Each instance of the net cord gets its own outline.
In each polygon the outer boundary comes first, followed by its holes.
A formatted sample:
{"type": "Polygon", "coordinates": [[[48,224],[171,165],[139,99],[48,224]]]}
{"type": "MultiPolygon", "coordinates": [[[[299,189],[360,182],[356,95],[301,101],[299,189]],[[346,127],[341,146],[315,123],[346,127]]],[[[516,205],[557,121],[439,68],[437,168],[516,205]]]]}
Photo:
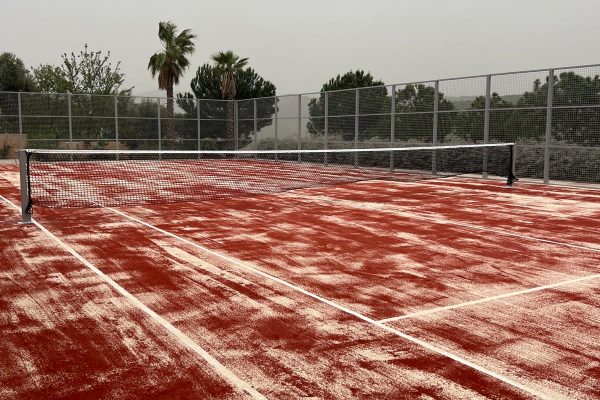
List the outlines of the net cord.
{"type": "Polygon", "coordinates": [[[271,154],[275,155],[294,154],[350,153],[368,153],[372,152],[379,153],[390,151],[396,152],[403,151],[436,150],[452,149],[475,148],[512,147],[516,144],[512,142],[504,143],[461,145],[439,146],[425,146],[403,147],[391,148],[393,147],[361,149],[347,149],[297,150],[201,150],[197,151],[173,150],[65,150],[25,149],[26,153],[47,154],[54,154],[58,155],[62,154],[73,155],[84,154],[109,155],[129,154],[136,155],[150,155],[154,154],[159,155],[212,155],[227,155],[246,154],[250,155],[271,154]]]}

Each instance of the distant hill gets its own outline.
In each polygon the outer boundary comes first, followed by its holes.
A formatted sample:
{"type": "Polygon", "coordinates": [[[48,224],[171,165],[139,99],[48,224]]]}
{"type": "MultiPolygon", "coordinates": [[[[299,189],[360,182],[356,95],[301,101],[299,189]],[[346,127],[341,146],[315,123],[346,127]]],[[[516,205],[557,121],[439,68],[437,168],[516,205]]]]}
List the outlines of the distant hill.
{"type": "MultiPolygon", "coordinates": [[[[477,96],[457,96],[455,97],[447,97],[446,99],[452,102],[457,110],[461,110],[470,109],[473,102],[477,96]]],[[[523,95],[518,94],[514,95],[501,95],[502,99],[515,105],[522,96],[523,95]]]]}

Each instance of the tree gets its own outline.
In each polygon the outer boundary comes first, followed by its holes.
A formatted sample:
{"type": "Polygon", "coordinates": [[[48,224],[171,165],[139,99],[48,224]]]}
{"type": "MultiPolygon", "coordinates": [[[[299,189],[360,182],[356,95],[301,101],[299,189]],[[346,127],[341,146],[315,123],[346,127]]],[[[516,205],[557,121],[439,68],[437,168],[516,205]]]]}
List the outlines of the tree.
{"type": "MultiPolygon", "coordinates": [[[[435,97],[435,88],[424,84],[409,84],[397,91],[396,98],[396,136],[400,136],[402,141],[430,142],[432,138],[433,126],[433,116],[435,97]]],[[[453,132],[455,117],[454,113],[447,112],[455,109],[454,103],[444,98],[444,93],[438,91],[438,111],[447,111],[438,114],[438,141],[442,143],[446,136],[453,132]]]]}
{"type": "MultiPolygon", "coordinates": [[[[600,142],[600,109],[592,107],[585,107],[600,104],[600,75],[584,77],[570,71],[554,77],[553,110],[551,127],[553,140],[567,144],[590,146],[598,146],[600,142]]],[[[519,119],[519,131],[529,137],[542,141],[545,128],[545,110],[548,92],[548,77],[543,85],[540,80],[535,80],[532,92],[525,92],[517,103],[517,107],[539,107],[543,109],[523,115],[519,119]]]]}
{"type": "MultiPolygon", "coordinates": [[[[193,93],[178,94],[177,104],[186,112],[188,117],[193,118],[197,116],[196,99],[209,100],[218,100],[222,98],[221,86],[223,73],[220,68],[209,64],[205,64],[197,69],[195,77],[191,81],[190,86],[193,93]]],[[[236,91],[235,100],[239,100],[272,97],[276,95],[276,88],[273,83],[263,78],[249,67],[238,72],[236,79],[236,91]]],[[[257,130],[272,124],[272,117],[275,112],[275,102],[259,101],[257,103],[257,130]]],[[[223,101],[201,101],[200,118],[204,119],[213,118],[219,115],[226,115],[227,110],[223,101]]],[[[216,138],[222,134],[223,130],[218,124],[205,124],[203,131],[203,136],[216,138]]],[[[239,101],[238,108],[240,119],[244,116],[253,116],[253,101],[247,102],[239,101]]],[[[243,125],[240,129],[240,140],[249,140],[254,128],[253,126],[246,129],[243,125]]]]}
{"type": "Polygon", "coordinates": [[[122,94],[126,95],[130,94],[132,88],[121,90],[126,75],[120,71],[120,60],[114,65],[110,62],[110,50],[104,56],[101,51],[90,51],[86,43],[77,56],[73,51],[68,56],[66,53],[62,54],[62,62],[59,66],[41,65],[33,70],[34,79],[40,91],[51,93],[61,93],[68,92],[76,94],[96,94],[109,95],[122,94]]]}
{"type": "Polygon", "coordinates": [[[61,68],[53,65],[45,64],[33,69],[32,71],[34,80],[39,91],[46,93],[62,93],[71,92],[72,86],[68,81],[64,73],[61,68]]]}
{"type": "MultiPolygon", "coordinates": [[[[518,131],[514,125],[515,121],[513,104],[503,99],[499,94],[494,92],[490,97],[490,141],[500,141],[500,142],[512,140],[518,135],[518,131]]],[[[483,141],[484,124],[485,96],[478,96],[472,102],[469,110],[465,110],[459,113],[455,121],[456,127],[454,130],[456,136],[469,142],[483,141]]]]}
{"type": "Polygon", "coordinates": [[[35,85],[29,71],[26,69],[22,60],[11,53],[5,52],[0,55],[0,91],[23,91],[27,92],[35,90],[35,85]]]}
{"type": "Polygon", "coordinates": [[[390,107],[390,100],[383,82],[375,79],[372,75],[361,70],[355,70],[332,78],[322,86],[319,98],[313,99],[308,104],[310,119],[306,127],[312,135],[324,135],[325,97],[325,91],[329,92],[327,101],[328,105],[328,135],[333,134],[340,140],[348,141],[354,137],[354,122],[356,91],[351,89],[371,87],[368,89],[361,89],[359,95],[359,113],[365,117],[359,119],[359,137],[364,138],[372,138],[387,135],[389,141],[389,116],[387,121],[380,114],[389,113],[390,107]],[[388,129],[384,129],[387,123],[388,129]]]}
{"type": "Polygon", "coordinates": [[[211,58],[217,68],[222,73],[221,88],[221,95],[224,100],[228,100],[226,108],[227,108],[227,138],[233,145],[234,136],[233,132],[234,118],[234,101],[236,97],[236,80],[248,62],[248,58],[241,58],[230,50],[224,52],[222,51],[212,55],[211,58]]]}
{"type": "Polygon", "coordinates": [[[195,48],[193,40],[196,36],[192,33],[190,29],[186,29],[178,34],[176,25],[171,22],[160,22],[159,27],[158,36],[164,48],[151,56],[148,64],[148,68],[151,72],[153,78],[158,74],[158,81],[159,89],[166,90],[167,98],[167,130],[169,142],[172,142],[174,131],[173,119],[174,115],[173,91],[174,85],[178,84],[181,77],[190,64],[188,57],[194,52],[195,48]]]}

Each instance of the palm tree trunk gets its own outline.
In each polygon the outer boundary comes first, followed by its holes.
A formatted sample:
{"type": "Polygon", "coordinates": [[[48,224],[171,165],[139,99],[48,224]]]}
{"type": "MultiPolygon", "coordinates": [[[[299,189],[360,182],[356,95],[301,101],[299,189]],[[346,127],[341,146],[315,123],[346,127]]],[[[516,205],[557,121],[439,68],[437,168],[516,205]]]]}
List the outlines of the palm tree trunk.
{"type": "Polygon", "coordinates": [[[174,127],[173,120],[174,114],[173,91],[173,84],[166,88],[167,96],[167,138],[168,142],[167,144],[167,148],[172,149],[174,144],[173,140],[174,138],[174,127]]]}

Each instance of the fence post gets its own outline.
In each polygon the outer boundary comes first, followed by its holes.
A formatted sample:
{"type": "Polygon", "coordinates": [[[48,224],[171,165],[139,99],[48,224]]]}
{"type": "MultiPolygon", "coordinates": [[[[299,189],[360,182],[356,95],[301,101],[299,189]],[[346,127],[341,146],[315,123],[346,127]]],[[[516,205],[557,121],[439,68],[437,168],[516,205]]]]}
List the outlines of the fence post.
{"type": "Polygon", "coordinates": [[[257,112],[257,100],[255,97],[253,100],[253,126],[254,134],[255,150],[258,150],[258,133],[257,112]]]}
{"type": "MultiPolygon", "coordinates": [[[[434,95],[433,114],[432,145],[437,147],[438,141],[438,124],[439,102],[439,81],[435,81],[434,88],[434,95]]],[[[436,152],[437,151],[433,150],[432,155],[432,173],[437,175],[437,165],[436,152]]]]}
{"type": "Polygon", "coordinates": [[[545,138],[544,153],[544,170],[543,175],[544,183],[547,184],[550,182],[550,150],[551,132],[552,120],[553,102],[554,80],[554,70],[550,68],[548,76],[548,91],[547,95],[546,118],[545,138]]]}
{"type": "Polygon", "coordinates": [[[22,105],[21,92],[17,92],[18,117],[19,139],[20,147],[22,150],[25,146],[25,141],[23,135],[23,131],[22,110],[22,105]]]}
{"type": "Polygon", "coordinates": [[[72,112],[71,97],[71,93],[67,91],[67,97],[68,115],[68,119],[69,139],[69,149],[72,149],[73,145],[72,141],[73,137],[72,122],[72,112]]]}
{"type": "MultiPolygon", "coordinates": [[[[359,120],[360,106],[360,88],[355,88],[355,118],[354,141],[354,150],[358,149],[359,133],[359,124],[360,118],[359,120]]],[[[356,151],[354,154],[354,168],[358,167],[358,154],[356,151]]]]}
{"type": "MultiPolygon", "coordinates": [[[[196,98],[197,114],[197,147],[198,151],[202,151],[201,140],[201,115],[200,106],[201,102],[199,98],[197,100],[196,98]]],[[[200,154],[199,153],[198,158],[200,158],[200,154]]]]}
{"type": "MultiPolygon", "coordinates": [[[[157,117],[158,131],[157,130],[158,137],[158,150],[161,151],[162,149],[162,143],[161,124],[161,115],[160,102],[160,98],[157,98],[157,117]]],[[[161,157],[159,153],[159,158],[161,157]]]]}
{"type": "Polygon", "coordinates": [[[233,102],[234,108],[234,113],[233,117],[234,121],[234,148],[235,150],[239,150],[239,130],[238,123],[239,125],[238,110],[238,101],[236,100],[230,100],[233,102]]]}
{"type": "MultiPolygon", "coordinates": [[[[302,149],[302,136],[301,138],[302,131],[301,124],[302,126],[301,120],[302,122],[302,96],[298,94],[298,114],[297,139],[298,137],[297,149],[300,150],[302,149]]],[[[301,154],[299,151],[298,156],[298,160],[300,163],[301,159],[301,154]]]]}
{"type": "MultiPolygon", "coordinates": [[[[324,120],[324,150],[327,150],[328,146],[327,140],[328,138],[328,104],[329,106],[328,92],[324,92],[325,107],[324,120]]],[[[324,163],[326,166],[328,161],[327,158],[327,154],[325,151],[324,156],[324,163]]]]}
{"type": "MultiPolygon", "coordinates": [[[[484,144],[489,144],[489,128],[490,118],[491,96],[491,75],[486,75],[485,101],[484,117],[483,136],[483,140],[484,144]]],[[[483,168],[482,179],[488,179],[488,174],[487,170],[488,166],[488,149],[484,147],[483,152],[483,168]]]]}
{"type": "Polygon", "coordinates": [[[114,114],[115,134],[115,149],[119,151],[119,134],[118,113],[118,98],[116,94],[114,97],[114,114]]]}
{"type": "MultiPolygon", "coordinates": [[[[274,112],[275,110],[274,117],[274,149],[278,151],[278,99],[275,95],[274,100],[274,112]]],[[[277,159],[277,155],[275,155],[276,160],[277,159]]]]}
{"type": "MultiPolygon", "coordinates": [[[[390,147],[393,148],[395,144],[395,119],[396,97],[396,85],[392,85],[391,89],[392,91],[391,95],[390,124],[390,147]]],[[[392,150],[390,153],[390,170],[394,170],[394,154],[392,150]]]]}

